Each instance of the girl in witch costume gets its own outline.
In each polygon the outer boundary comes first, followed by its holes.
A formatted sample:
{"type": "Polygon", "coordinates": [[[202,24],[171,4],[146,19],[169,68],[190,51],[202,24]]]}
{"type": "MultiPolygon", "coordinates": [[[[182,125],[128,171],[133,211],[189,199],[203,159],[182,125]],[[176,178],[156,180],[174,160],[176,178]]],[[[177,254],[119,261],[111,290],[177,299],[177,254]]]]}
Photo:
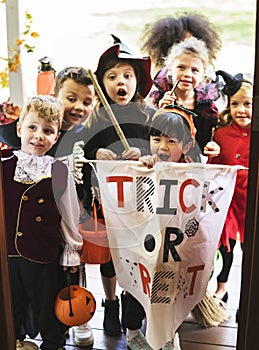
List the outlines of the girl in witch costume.
{"type": "MultiPolygon", "coordinates": [[[[233,76],[226,72],[218,70],[217,74],[221,75],[226,83],[223,91],[228,97],[228,104],[225,110],[222,111],[219,116],[219,126],[216,130],[212,141],[207,144],[203,153],[209,156],[209,163],[216,164],[241,165],[248,168],[249,164],[250,138],[251,131],[252,111],[253,86],[250,80],[245,79],[241,73],[233,76]]],[[[228,300],[227,283],[233,260],[233,251],[238,239],[241,243],[241,247],[243,247],[247,189],[248,181],[248,169],[244,170],[238,170],[236,181],[235,189],[220,239],[219,246],[223,261],[222,269],[217,278],[217,289],[215,294],[225,302],[228,300]]]]}
{"type": "Polygon", "coordinates": [[[141,49],[142,53],[150,55],[154,66],[155,76],[153,80],[154,86],[148,97],[151,102],[157,106],[164,93],[172,89],[172,78],[167,62],[173,46],[181,42],[190,37],[194,37],[204,42],[208,51],[208,62],[209,64],[205,73],[205,81],[196,88],[197,100],[199,104],[202,101],[216,101],[215,103],[221,106],[226,104],[225,94],[221,94],[222,81],[215,76],[214,69],[214,65],[217,55],[221,48],[222,44],[218,29],[202,14],[195,12],[185,12],[176,16],[168,16],[159,19],[154,22],[146,24],[140,37],[141,49]]]}
{"type": "Polygon", "coordinates": [[[190,37],[179,43],[173,46],[170,56],[168,57],[167,66],[172,78],[172,82],[174,85],[174,90],[167,91],[159,102],[159,106],[162,107],[169,104],[176,103],[188,109],[198,115],[194,119],[194,123],[197,130],[196,136],[196,140],[199,147],[198,154],[203,149],[207,142],[209,142],[212,136],[212,129],[217,125],[218,109],[210,96],[211,90],[205,91],[204,89],[201,94],[197,88],[204,82],[205,73],[208,66],[208,51],[203,41],[199,40],[194,37],[190,37]]]}
{"type": "Polygon", "coordinates": [[[45,155],[57,141],[62,122],[63,112],[62,104],[55,97],[39,95],[28,99],[23,108],[17,126],[17,133],[21,140],[21,149],[15,151],[11,149],[2,151],[3,176],[4,186],[4,200],[6,215],[6,224],[10,278],[15,329],[17,342],[16,349],[37,349],[24,341],[25,335],[20,333],[27,316],[28,305],[31,305],[38,324],[42,340],[41,349],[50,350],[62,349],[65,344],[64,327],[56,317],[54,311],[55,298],[60,289],[65,287],[63,275],[66,269],[75,274],[80,264],[80,252],[82,245],[82,238],[78,231],[78,224],[80,212],[73,178],[66,165],[54,160],[53,157],[45,155]]]}
{"type": "MultiPolygon", "coordinates": [[[[85,150],[86,158],[103,160],[132,159],[138,160],[141,155],[148,154],[149,146],[147,134],[147,128],[150,118],[155,112],[155,108],[147,106],[144,100],[152,85],[152,80],[150,75],[151,61],[149,57],[141,57],[134,55],[126,45],[122,43],[117,37],[113,36],[114,40],[114,44],[103,53],[100,57],[95,75],[111,109],[115,116],[121,129],[124,134],[130,147],[126,151],[100,99],[95,105],[86,123],[89,129],[89,132],[92,137],[86,145],[85,150]]],[[[106,299],[103,303],[104,308],[104,319],[103,324],[105,332],[113,337],[121,333],[121,325],[119,319],[119,300],[115,293],[116,287],[116,276],[112,260],[110,262],[100,265],[101,275],[106,299]]],[[[91,167],[85,164],[85,177],[84,184],[91,183],[91,167]]],[[[124,296],[122,293],[122,307],[124,304],[124,296]]],[[[87,193],[92,193],[89,189],[87,193]]]]}

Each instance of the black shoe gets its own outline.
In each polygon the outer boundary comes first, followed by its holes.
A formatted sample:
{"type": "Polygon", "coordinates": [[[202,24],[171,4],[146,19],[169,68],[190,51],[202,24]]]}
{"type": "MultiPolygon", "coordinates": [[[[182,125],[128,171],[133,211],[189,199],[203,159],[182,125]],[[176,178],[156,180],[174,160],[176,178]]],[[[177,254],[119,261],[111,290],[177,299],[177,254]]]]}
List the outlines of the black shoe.
{"type": "Polygon", "coordinates": [[[228,292],[225,292],[225,293],[221,299],[223,302],[227,302],[228,298],[228,292]]]}
{"type": "Polygon", "coordinates": [[[128,295],[124,294],[124,291],[122,291],[121,296],[121,325],[124,333],[126,333],[125,316],[127,305],[127,296],[128,295]]]}
{"type": "Polygon", "coordinates": [[[236,323],[240,322],[239,321],[239,309],[237,309],[236,314],[236,323]]]}
{"type": "Polygon", "coordinates": [[[104,317],[103,326],[104,330],[108,335],[112,336],[116,336],[121,334],[121,327],[119,317],[119,300],[116,296],[117,300],[113,301],[108,300],[102,301],[102,305],[105,309],[104,310],[104,317]]]}

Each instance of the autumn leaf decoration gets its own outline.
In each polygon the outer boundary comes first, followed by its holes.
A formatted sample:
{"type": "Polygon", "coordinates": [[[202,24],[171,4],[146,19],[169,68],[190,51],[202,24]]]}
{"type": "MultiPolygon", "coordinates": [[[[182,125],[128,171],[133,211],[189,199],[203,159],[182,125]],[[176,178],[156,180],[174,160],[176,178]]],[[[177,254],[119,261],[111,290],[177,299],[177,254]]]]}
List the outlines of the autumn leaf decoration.
{"type": "MultiPolygon", "coordinates": [[[[0,58],[6,62],[6,66],[0,73],[0,87],[5,88],[9,86],[9,72],[17,72],[21,64],[20,58],[20,54],[21,50],[25,50],[28,53],[34,52],[35,46],[31,44],[31,39],[35,39],[39,37],[38,33],[32,30],[33,19],[31,14],[27,10],[25,13],[25,27],[24,31],[20,35],[20,37],[16,39],[17,48],[14,49],[9,47],[9,52],[13,53],[9,58],[1,57],[0,58]]],[[[1,4],[5,2],[4,0],[1,0],[1,4]]]]}

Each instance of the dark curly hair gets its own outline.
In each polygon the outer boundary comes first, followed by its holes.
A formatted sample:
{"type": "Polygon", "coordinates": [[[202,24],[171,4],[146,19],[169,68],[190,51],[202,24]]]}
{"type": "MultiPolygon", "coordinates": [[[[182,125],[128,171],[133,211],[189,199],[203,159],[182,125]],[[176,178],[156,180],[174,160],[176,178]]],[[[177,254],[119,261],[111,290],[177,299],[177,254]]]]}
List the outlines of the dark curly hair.
{"type": "Polygon", "coordinates": [[[208,49],[210,62],[212,65],[216,57],[222,46],[222,42],[219,34],[219,30],[202,14],[194,12],[184,12],[182,15],[178,14],[178,17],[167,16],[156,21],[145,25],[142,33],[140,39],[142,53],[151,57],[153,63],[157,69],[161,69],[165,65],[165,61],[173,44],[178,43],[185,39],[187,34],[189,33],[193,36],[204,41],[208,49]]]}

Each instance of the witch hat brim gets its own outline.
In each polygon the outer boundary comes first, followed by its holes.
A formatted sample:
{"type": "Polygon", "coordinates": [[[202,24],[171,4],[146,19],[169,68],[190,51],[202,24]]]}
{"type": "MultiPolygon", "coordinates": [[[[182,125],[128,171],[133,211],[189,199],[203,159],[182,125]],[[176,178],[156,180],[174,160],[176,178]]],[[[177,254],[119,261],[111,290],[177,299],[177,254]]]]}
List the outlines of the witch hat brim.
{"type": "MultiPolygon", "coordinates": [[[[103,78],[105,71],[106,62],[113,59],[118,59],[131,61],[137,63],[140,68],[140,75],[138,83],[138,91],[143,98],[145,98],[149,92],[151,88],[153,83],[150,72],[151,72],[151,59],[149,56],[145,57],[139,57],[131,53],[130,49],[124,44],[120,42],[117,42],[109,48],[100,56],[97,68],[95,73],[100,84],[103,78]]],[[[116,39],[120,40],[115,37],[116,39]]]]}
{"type": "Polygon", "coordinates": [[[18,120],[17,118],[16,120],[10,123],[0,125],[0,141],[6,145],[7,145],[15,149],[17,149],[21,147],[21,143],[20,139],[17,135],[16,129],[18,120]]]}

